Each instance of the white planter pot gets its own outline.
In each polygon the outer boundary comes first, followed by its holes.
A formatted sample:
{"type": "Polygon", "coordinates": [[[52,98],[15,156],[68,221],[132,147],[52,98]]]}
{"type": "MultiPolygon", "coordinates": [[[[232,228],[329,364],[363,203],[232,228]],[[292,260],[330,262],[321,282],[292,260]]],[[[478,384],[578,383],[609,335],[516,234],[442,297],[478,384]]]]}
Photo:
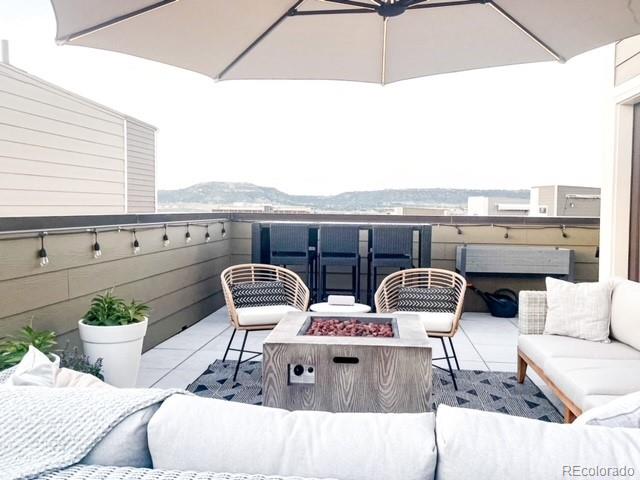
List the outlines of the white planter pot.
{"type": "Polygon", "coordinates": [[[137,378],[140,362],[144,337],[148,326],[148,317],[142,322],[121,326],[94,326],[84,324],[83,320],[79,320],[79,332],[83,345],[85,353],[93,363],[99,358],[103,358],[103,373],[105,382],[116,387],[125,388],[132,388],[136,386],[137,378]]]}

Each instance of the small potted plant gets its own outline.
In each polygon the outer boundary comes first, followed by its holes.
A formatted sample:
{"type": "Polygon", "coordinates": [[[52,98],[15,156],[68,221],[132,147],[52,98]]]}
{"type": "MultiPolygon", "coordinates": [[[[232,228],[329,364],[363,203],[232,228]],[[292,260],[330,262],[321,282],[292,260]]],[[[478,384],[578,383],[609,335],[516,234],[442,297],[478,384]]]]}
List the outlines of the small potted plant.
{"type": "Polygon", "coordinates": [[[105,382],[117,387],[127,388],[135,387],[141,358],[143,339],[147,331],[149,307],[144,304],[132,301],[128,303],[109,292],[96,296],[92,301],[90,309],[79,322],[79,332],[86,356],[92,363],[102,358],[102,371],[105,382]]]}

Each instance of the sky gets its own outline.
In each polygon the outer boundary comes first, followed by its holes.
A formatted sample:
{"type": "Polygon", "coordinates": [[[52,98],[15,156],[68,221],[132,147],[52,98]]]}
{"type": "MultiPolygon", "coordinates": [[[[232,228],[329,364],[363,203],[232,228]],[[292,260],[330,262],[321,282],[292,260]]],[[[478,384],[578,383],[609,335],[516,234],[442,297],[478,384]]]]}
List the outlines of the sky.
{"type": "Polygon", "coordinates": [[[599,186],[610,121],[609,110],[613,80],[613,48],[609,46],[579,56],[564,64],[546,63],[478,70],[404,81],[384,86],[351,82],[311,81],[238,81],[216,82],[202,75],[134,57],[92,49],[54,44],[55,22],[49,0],[0,0],[0,37],[10,40],[11,64],[44,79],[157,127],[157,180],[159,189],[181,188],[204,181],[248,182],[277,188],[291,194],[334,194],[346,191],[401,188],[528,188],[533,185],[556,184],[599,186]]]}

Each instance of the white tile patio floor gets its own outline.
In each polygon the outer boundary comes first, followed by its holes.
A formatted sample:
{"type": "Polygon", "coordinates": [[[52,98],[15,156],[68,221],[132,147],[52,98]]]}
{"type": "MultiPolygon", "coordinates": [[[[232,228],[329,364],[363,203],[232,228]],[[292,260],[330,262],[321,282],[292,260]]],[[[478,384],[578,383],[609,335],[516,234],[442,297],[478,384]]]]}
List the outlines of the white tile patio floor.
{"type": "MultiPolygon", "coordinates": [[[[143,354],[138,381],[138,387],[177,388],[184,388],[193,381],[214,361],[222,358],[232,331],[230,326],[226,308],[222,308],[191,327],[143,354]]],[[[503,319],[480,313],[465,313],[461,323],[461,328],[454,338],[454,343],[461,369],[467,369],[501,371],[516,371],[517,319],[503,319]]],[[[263,341],[270,332],[250,332],[247,342],[247,349],[261,351],[263,341]]],[[[529,376],[562,412],[560,402],[534,372],[529,372],[529,376]]],[[[442,356],[441,343],[435,339],[433,347],[433,357],[442,356]]],[[[237,359],[237,352],[230,352],[228,359],[237,359]]],[[[237,335],[235,341],[242,341],[237,335]]],[[[444,367],[444,361],[437,362],[444,367]]]]}

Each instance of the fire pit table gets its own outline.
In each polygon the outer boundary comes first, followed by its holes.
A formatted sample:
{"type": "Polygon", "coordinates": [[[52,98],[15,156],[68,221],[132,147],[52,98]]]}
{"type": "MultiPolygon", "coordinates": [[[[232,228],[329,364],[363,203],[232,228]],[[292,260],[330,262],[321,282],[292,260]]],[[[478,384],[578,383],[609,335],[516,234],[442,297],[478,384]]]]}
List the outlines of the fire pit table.
{"type": "Polygon", "coordinates": [[[372,412],[395,413],[425,412],[430,410],[432,359],[431,346],[422,324],[416,316],[408,314],[332,314],[308,312],[294,312],[286,315],[265,340],[263,347],[263,405],[293,410],[319,410],[335,412],[372,412]]]}

